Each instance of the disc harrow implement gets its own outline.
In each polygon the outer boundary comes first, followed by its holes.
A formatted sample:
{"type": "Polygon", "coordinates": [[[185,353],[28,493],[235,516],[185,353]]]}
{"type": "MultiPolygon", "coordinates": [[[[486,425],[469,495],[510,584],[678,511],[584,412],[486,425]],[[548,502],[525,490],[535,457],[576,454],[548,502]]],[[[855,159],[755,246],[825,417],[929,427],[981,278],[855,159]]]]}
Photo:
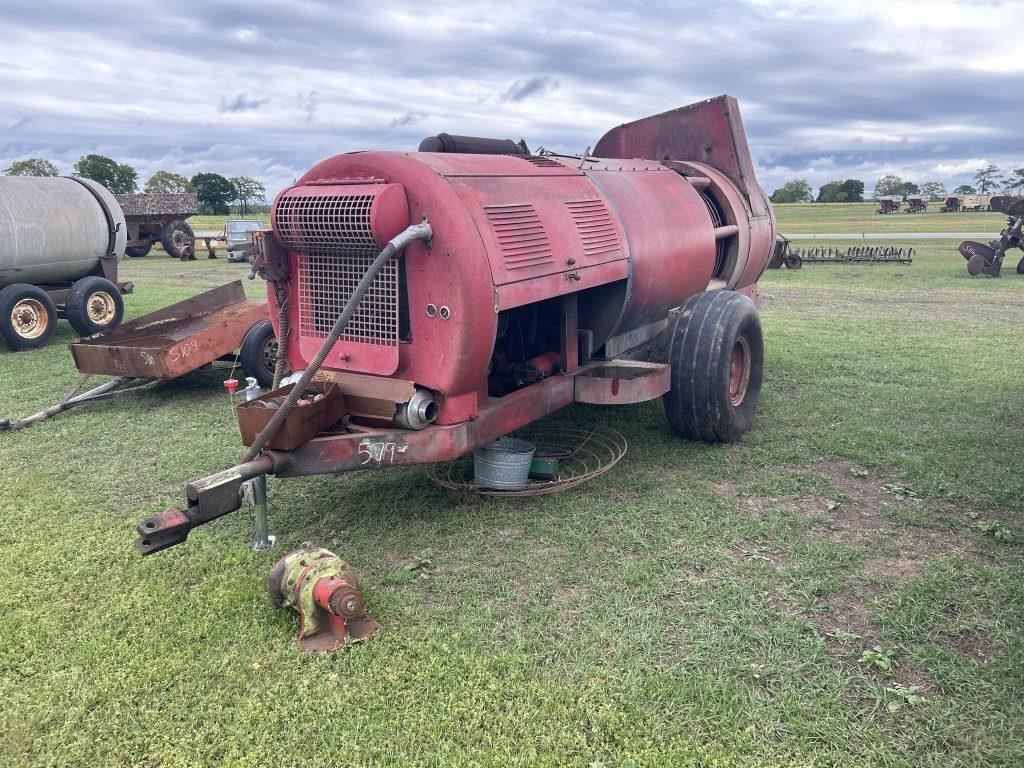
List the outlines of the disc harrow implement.
{"type": "Polygon", "coordinates": [[[790,269],[800,269],[804,263],[833,263],[840,264],[863,263],[886,263],[911,264],[916,250],[912,247],[879,246],[829,247],[822,246],[801,248],[788,243],[779,257],[773,260],[768,267],[777,269],[784,266],[790,269]]]}

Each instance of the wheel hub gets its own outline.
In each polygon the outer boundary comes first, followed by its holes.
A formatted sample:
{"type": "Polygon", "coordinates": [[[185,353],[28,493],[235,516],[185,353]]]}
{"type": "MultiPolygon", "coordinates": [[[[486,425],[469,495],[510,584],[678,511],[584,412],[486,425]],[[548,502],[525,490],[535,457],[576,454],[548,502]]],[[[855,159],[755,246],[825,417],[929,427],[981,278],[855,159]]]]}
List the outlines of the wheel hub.
{"type": "Polygon", "coordinates": [[[47,329],[49,322],[49,314],[45,306],[39,300],[28,298],[17,303],[14,307],[11,314],[12,325],[21,338],[30,339],[40,338],[47,329]]]}
{"type": "Polygon", "coordinates": [[[273,372],[276,367],[276,362],[278,351],[278,343],[275,338],[271,338],[263,347],[262,355],[264,367],[269,371],[273,372]]]}
{"type": "Polygon", "coordinates": [[[747,392],[750,377],[751,365],[750,347],[745,337],[739,336],[734,343],[730,359],[729,376],[729,395],[732,405],[736,407],[742,404],[747,392]]]}
{"type": "Polygon", "coordinates": [[[89,297],[86,307],[86,312],[90,320],[95,324],[101,326],[105,326],[112,322],[116,314],[116,304],[112,296],[104,291],[97,291],[89,297]]]}

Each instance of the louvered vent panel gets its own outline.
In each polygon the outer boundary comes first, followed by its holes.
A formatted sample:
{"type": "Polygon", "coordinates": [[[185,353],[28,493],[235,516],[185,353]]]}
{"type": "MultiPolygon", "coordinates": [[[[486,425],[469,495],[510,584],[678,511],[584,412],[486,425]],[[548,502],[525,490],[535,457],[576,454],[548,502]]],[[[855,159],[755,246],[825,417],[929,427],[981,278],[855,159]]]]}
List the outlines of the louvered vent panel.
{"type": "Polygon", "coordinates": [[[495,205],[485,206],[484,211],[500,247],[505,265],[508,270],[514,270],[537,266],[554,262],[554,256],[547,236],[540,219],[532,205],[495,205]]]}
{"type": "Polygon", "coordinates": [[[571,213],[583,243],[585,257],[605,259],[621,256],[621,245],[611,213],[603,201],[597,200],[566,202],[571,213]]]}

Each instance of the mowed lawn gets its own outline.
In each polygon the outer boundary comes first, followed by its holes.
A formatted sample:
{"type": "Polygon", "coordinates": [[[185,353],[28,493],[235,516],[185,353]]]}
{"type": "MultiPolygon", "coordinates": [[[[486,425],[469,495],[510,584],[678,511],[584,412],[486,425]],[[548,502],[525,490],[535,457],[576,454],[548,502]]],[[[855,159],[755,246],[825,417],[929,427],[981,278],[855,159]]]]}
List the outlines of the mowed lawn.
{"type": "Polygon", "coordinates": [[[910,214],[905,213],[906,204],[902,205],[899,213],[882,215],[876,213],[878,203],[867,202],[863,203],[823,204],[816,203],[775,205],[780,230],[783,234],[818,233],[880,233],[885,232],[906,233],[953,232],[986,233],[997,233],[1005,226],[1006,216],[997,212],[939,212],[943,204],[931,202],[925,212],[910,214]]]}
{"type": "MultiPolygon", "coordinates": [[[[631,451],[613,471],[573,491],[531,500],[469,499],[436,489],[419,469],[269,482],[276,550],[251,553],[252,519],[243,511],[196,530],[184,545],[142,560],[129,546],[138,520],[182,501],[182,483],[230,465],[242,452],[219,369],[197,373],[137,398],[83,408],[0,440],[0,766],[775,766],[1020,766],[1024,760],[1024,395],[1021,330],[1024,278],[969,279],[951,241],[911,242],[919,254],[913,265],[814,265],[768,273],[761,286],[775,301],[764,313],[767,377],[754,430],[730,447],[687,443],[669,431],[659,402],[617,408],[575,405],[556,419],[612,425],[628,438],[631,451]],[[269,605],[264,580],[273,560],[307,540],[335,550],[359,569],[367,609],[384,627],[379,637],[337,653],[311,657],[298,651],[296,615],[269,605]]],[[[52,403],[77,377],[66,347],[74,335],[63,323],[55,342],[41,351],[0,354],[0,415],[23,415],[52,403]]],[[[245,274],[245,267],[220,261],[176,262],[156,253],[124,265],[138,292],[126,301],[133,316],[245,274]]]]}

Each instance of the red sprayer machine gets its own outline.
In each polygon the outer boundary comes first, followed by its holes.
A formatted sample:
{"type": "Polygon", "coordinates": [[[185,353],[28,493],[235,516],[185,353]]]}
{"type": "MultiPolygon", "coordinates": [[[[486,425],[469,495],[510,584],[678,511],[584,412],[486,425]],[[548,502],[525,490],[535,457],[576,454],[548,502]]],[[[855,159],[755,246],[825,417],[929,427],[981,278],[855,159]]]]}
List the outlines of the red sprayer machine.
{"type": "Polygon", "coordinates": [[[273,202],[271,229],[263,233],[254,271],[265,279],[280,347],[279,381],[286,365],[296,374],[239,465],[186,485],[187,504],[142,521],[135,547],[145,555],[184,541],[191,529],[240,508],[244,482],[270,474],[286,477],[431,463],[464,455],[574,402],[613,405],[663,398],[668,421],[681,436],[696,440],[730,442],[750,427],[762,384],[763,348],[755,284],[770,259],[775,241],[775,214],[757,183],[735,98],[724,96],[615,127],[580,157],[529,151],[524,142],[440,135],[425,140],[417,152],[354,152],[331,157],[312,168],[273,202]],[[307,441],[284,447],[274,440],[300,407],[309,408],[310,386],[332,391],[342,408],[307,441]]]}

